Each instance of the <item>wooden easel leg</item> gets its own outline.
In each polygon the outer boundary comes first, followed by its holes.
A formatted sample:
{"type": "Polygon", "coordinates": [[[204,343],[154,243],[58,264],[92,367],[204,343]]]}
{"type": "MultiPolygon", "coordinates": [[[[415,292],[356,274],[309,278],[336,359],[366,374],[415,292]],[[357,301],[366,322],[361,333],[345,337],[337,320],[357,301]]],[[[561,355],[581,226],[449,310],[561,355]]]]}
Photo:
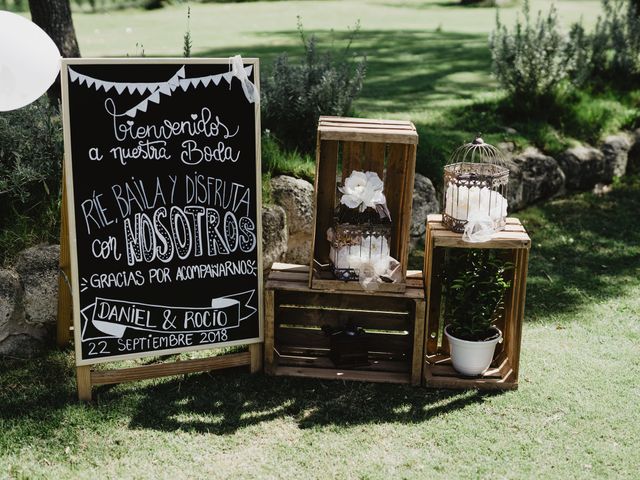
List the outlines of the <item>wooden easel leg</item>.
{"type": "Polygon", "coordinates": [[[262,356],[262,349],[263,343],[255,343],[249,345],[249,350],[251,358],[250,365],[250,369],[251,373],[256,373],[262,370],[263,365],[262,356]]]}
{"type": "Polygon", "coordinates": [[[274,310],[275,306],[274,301],[274,290],[266,290],[264,297],[264,351],[265,373],[272,374],[275,366],[274,363],[274,310]]]}
{"type": "Polygon", "coordinates": [[[92,399],[91,371],[91,366],[76,366],[77,374],[77,379],[78,399],[81,401],[91,401],[92,399]]]}
{"type": "Polygon", "coordinates": [[[58,300],[57,333],[57,345],[61,348],[66,347],[70,342],[70,330],[72,322],[72,296],[70,287],[70,280],[71,276],[70,267],[69,223],[68,225],[65,179],[63,174],[62,198],[61,207],[60,257],[59,263],[58,300]]]}

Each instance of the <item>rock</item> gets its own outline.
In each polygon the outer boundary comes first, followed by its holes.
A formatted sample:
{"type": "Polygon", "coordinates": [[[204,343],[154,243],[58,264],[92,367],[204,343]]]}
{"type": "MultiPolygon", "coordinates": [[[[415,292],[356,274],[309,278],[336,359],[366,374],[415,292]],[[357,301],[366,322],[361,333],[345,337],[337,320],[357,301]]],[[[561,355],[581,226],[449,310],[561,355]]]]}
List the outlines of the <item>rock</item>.
{"type": "MultiPolygon", "coordinates": [[[[32,334],[19,333],[8,335],[5,339],[0,342],[0,356],[5,355],[21,358],[31,358],[41,353],[45,345],[42,338],[39,338],[32,334]]],[[[48,333],[43,327],[42,332],[44,337],[48,337],[48,333]]]]}
{"type": "Polygon", "coordinates": [[[430,179],[418,173],[415,174],[414,189],[412,207],[412,222],[410,232],[412,240],[418,240],[425,236],[425,222],[428,215],[434,213],[440,213],[440,203],[435,189],[430,179]]]}
{"type": "Polygon", "coordinates": [[[0,269],[0,355],[6,355],[23,358],[28,358],[40,353],[45,345],[50,342],[54,328],[54,324],[33,324],[25,321],[24,294],[19,275],[12,269],[0,269]]]}
{"type": "Polygon", "coordinates": [[[605,182],[611,182],[614,177],[620,177],[626,174],[628,159],[628,154],[631,144],[628,137],[623,134],[619,134],[606,137],[601,147],[602,152],[605,160],[605,182]]]}
{"type": "Polygon", "coordinates": [[[313,226],[313,198],[314,188],[312,184],[304,180],[284,175],[276,177],[271,180],[272,195],[275,203],[283,208],[286,214],[287,222],[290,234],[301,232],[312,234],[313,226]]]}
{"type": "Polygon", "coordinates": [[[311,235],[299,232],[299,233],[290,234],[288,239],[287,250],[284,259],[285,262],[289,263],[306,265],[310,264],[312,242],[311,235]]]}
{"type": "Polygon", "coordinates": [[[15,271],[6,269],[0,269],[0,343],[8,334],[8,325],[21,320],[20,316],[22,291],[18,275],[15,271]]]}
{"type": "Polygon", "coordinates": [[[275,203],[284,209],[288,228],[288,243],[284,260],[289,263],[304,264],[309,264],[310,260],[313,229],[313,198],[314,188],[312,184],[304,180],[284,175],[276,177],[271,180],[272,195],[275,203]]]}
{"type": "Polygon", "coordinates": [[[558,158],[558,162],[566,177],[565,183],[568,189],[573,190],[591,190],[597,183],[606,181],[606,171],[604,154],[599,150],[589,146],[579,146],[568,149],[558,158]]]}
{"type": "Polygon", "coordinates": [[[628,152],[628,160],[626,173],[630,175],[640,174],[640,129],[637,129],[633,134],[631,142],[631,146],[628,152]]]}
{"type": "Polygon", "coordinates": [[[263,249],[262,253],[263,261],[263,269],[269,269],[273,263],[278,261],[282,261],[287,250],[288,234],[285,210],[279,206],[266,206],[262,208],[262,235],[263,249]]]}
{"type": "Polygon", "coordinates": [[[501,142],[497,144],[497,148],[504,154],[507,155],[513,153],[515,150],[515,143],[510,141],[505,141],[507,142],[501,142]]]}
{"type": "Polygon", "coordinates": [[[27,249],[19,254],[15,266],[24,290],[24,300],[25,322],[40,325],[48,324],[55,325],[57,316],[58,294],[58,268],[60,252],[60,245],[42,245],[27,249]]]}
{"type": "Polygon", "coordinates": [[[509,212],[518,210],[538,201],[552,197],[561,193],[564,189],[565,177],[556,160],[551,157],[545,155],[535,148],[531,147],[509,160],[508,165],[510,171],[507,196],[509,212]]]}

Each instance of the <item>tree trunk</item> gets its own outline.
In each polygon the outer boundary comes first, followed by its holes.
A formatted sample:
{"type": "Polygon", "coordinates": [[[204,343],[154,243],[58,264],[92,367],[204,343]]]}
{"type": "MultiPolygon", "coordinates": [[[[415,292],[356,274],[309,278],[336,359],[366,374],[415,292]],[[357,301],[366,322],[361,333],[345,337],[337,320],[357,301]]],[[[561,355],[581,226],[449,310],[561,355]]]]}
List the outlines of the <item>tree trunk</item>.
{"type": "MultiPolygon", "coordinates": [[[[63,58],[64,57],[79,57],[80,53],[72,20],[70,4],[70,0],[29,0],[29,5],[33,22],[45,31],[52,39],[57,46],[63,58]]],[[[56,105],[58,104],[61,94],[59,76],[48,92],[50,101],[56,105]]]]}

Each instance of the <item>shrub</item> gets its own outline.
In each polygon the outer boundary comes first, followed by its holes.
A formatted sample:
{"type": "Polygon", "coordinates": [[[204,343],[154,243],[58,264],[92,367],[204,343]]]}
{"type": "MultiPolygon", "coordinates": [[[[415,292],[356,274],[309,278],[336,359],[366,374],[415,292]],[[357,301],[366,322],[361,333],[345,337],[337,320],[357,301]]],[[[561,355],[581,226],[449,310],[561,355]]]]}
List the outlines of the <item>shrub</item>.
{"type": "Polygon", "coordinates": [[[620,86],[629,86],[634,84],[640,73],[640,17],[637,10],[637,6],[634,2],[627,0],[602,0],[604,16],[599,18],[592,44],[592,50],[599,53],[599,62],[592,71],[594,79],[616,84],[620,86]]]}
{"type": "Polygon", "coordinates": [[[263,115],[264,124],[283,144],[285,148],[305,153],[313,151],[315,144],[315,133],[319,115],[348,115],[353,101],[361,91],[366,69],[366,58],[353,62],[350,48],[354,38],[359,30],[359,25],[353,30],[346,47],[338,56],[329,51],[323,54],[319,51],[317,39],[314,35],[307,39],[299,19],[298,30],[306,53],[300,63],[293,63],[286,54],[280,55],[275,61],[271,72],[263,85],[263,115]]]}
{"type": "Polygon", "coordinates": [[[493,64],[493,71],[501,85],[511,94],[514,100],[526,103],[554,95],[558,86],[567,76],[567,67],[564,55],[565,49],[565,39],[560,31],[556,9],[552,6],[546,17],[539,12],[534,22],[530,14],[529,2],[525,1],[523,8],[524,22],[518,18],[512,33],[497,17],[496,30],[490,35],[490,46],[493,64]]]}
{"type": "Polygon", "coordinates": [[[61,163],[63,154],[61,122],[55,108],[51,107],[45,97],[33,104],[15,111],[0,114],[0,263],[4,261],[18,250],[38,241],[54,240],[58,234],[58,227],[61,163]]]}

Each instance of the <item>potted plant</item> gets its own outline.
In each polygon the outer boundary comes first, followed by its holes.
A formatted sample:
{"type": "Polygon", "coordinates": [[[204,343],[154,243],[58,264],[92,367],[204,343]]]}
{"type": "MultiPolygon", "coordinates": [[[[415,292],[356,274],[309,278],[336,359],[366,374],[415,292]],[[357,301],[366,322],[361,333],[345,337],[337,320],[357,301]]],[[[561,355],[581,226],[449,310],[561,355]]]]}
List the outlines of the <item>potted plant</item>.
{"type": "Polygon", "coordinates": [[[499,257],[495,250],[485,249],[465,249],[450,252],[443,282],[446,296],[445,311],[445,334],[449,342],[452,364],[456,371],[467,376],[477,376],[485,372],[491,364],[494,355],[496,344],[502,341],[502,333],[494,324],[504,309],[504,295],[510,284],[505,273],[512,268],[512,264],[499,257]]]}

